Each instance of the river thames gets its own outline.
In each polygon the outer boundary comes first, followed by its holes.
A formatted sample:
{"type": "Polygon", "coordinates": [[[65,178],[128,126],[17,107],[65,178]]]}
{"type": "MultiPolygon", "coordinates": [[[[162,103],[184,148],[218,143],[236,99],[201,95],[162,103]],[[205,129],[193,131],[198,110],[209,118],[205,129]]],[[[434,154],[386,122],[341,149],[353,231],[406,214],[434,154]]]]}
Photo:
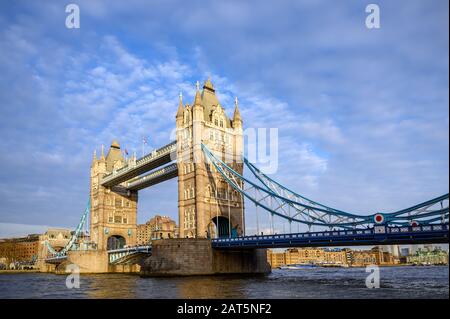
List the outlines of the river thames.
{"type": "Polygon", "coordinates": [[[449,298],[449,266],[438,266],[416,267],[406,266],[404,267],[380,267],[380,289],[369,289],[364,285],[367,274],[364,268],[319,268],[291,270],[284,270],[276,269],[270,274],[266,276],[210,276],[155,278],[142,278],[137,275],[115,274],[91,275],[80,275],[80,288],[68,289],[65,284],[66,277],[61,275],[34,273],[0,274],[0,299],[17,298],[178,298],[313,298],[449,298]]]}

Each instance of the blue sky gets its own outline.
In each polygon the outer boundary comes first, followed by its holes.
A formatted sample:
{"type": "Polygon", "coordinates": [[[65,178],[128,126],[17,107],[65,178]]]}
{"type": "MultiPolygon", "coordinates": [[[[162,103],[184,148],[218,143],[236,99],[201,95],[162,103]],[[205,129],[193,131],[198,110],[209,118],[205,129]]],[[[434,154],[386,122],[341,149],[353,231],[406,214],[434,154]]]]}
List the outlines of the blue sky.
{"type": "MultiPolygon", "coordinates": [[[[381,11],[381,29],[365,28],[366,1],[266,1],[73,1],[81,10],[81,29],[65,28],[65,1],[1,1],[0,6],[0,147],[0,237],[41,230],[48,226],[75,227],[87,201],[89,188],[89,168],[93,151],[117,138],[123,147],[140,153],[142,136],[148,136],[150,147],[157,147],[169,142],[180,89],[188,102],[192,100],[196,81],[203,81],[210,75],[220,95],[221,101],[231,115],[234,96],[238,96],[245,127],[275,127],[279,129],[279,170],[273,177],[304,195],[334,207],[358,213],[395,210],[447,193],[449,182],[449,131],[448,94],[449,83],[448,0],[397,1],[377,1],[381,11]]],[[[176,179],[140,192],[138,222],[143,222],[156,213],[177,217],[176,179]]]]}

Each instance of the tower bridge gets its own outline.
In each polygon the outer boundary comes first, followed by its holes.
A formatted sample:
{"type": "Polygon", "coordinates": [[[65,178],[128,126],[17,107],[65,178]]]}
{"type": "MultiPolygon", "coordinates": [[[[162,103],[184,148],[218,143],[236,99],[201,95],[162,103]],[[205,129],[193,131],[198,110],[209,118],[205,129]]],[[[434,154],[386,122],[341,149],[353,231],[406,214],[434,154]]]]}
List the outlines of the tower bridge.
{"type": "Polygon", "coordinates": [[[449,194],[443,195],[408,208],[393,212],[355,214],[326,206],[289,189],[265,174],[243,156],[243,123],[236,98],[232,118],[228,117],[216,94],[213,84],[208,78],[201,91],[198,82],[193,104],[183,104],[181,93],[176,116],[176,139],[138,159],[135,155],[124,159],[118,141],[114,140],[105,156],[103,146],[99,158],[94,151],[91,167],[89,204],[68,244],[59,252],[49,246],[45,265],[55,265],[60,269],[69,263],[76,263],[86,272],[135,271],[140,268],[143,275],[176,275],[230,273],[264,273],[270,271],[266,259],[266,248],[286,247],[378,245],[397,243],[407,244],[430,243],[448,243],[448,232],[449,194]],[[138,191],[173,178],[178,178],[178,210],[180,239],[154,241],[147,246],[136,247],[136,230],[138,191]],[[245,202],[256,216],[256,233],[248,235],[245,231],[245,202]],[[275,234],[274,219],[280,219],[289,223],[289,231],[285,234],[275,234]],[[262,235],[258,224],[263,215],[269,218],[271,226],[270,234],[262,235]],[[83,243],[78,239],[84,226],[89,226],[90,241],[83,243]],[[302,224],[309,229],[305,232],[292,232],[292,224],[302,224]],[[312,232],[310,227],[319,227],[321,231],[312,232]],[[245,166],[250,177],[243,176],[245,166]]]}

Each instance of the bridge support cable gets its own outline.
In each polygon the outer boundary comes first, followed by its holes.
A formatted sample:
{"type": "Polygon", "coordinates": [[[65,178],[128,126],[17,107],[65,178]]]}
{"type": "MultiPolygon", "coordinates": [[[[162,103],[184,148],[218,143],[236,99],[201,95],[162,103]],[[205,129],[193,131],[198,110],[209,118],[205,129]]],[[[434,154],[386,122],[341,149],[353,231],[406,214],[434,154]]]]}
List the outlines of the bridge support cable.
{"type": "Polygon", "coordinates": [[[449,204],[448,206],[449,193],[409,208],[394,212],[386,213],[360,214],[354,214],[332,208],[311,200],[292,191],[267,176],[261,172],[244,157],[244,162],[251,172],[262,185],[260,186],[237,172],[212,153],[206,146],[202,144],[202,149],[206,157],[227,182],[243,196],[273,215],[289,221],[290,223],[295,222],[307,225],[310,231],[312,226],[321,226],[330,228],[355,229],[379,223],[375,219],[378,215],[382,215],[381,222],[385,224],[390,224],[400,226],[407,226],[414,222],[427,224],[448,221],[449,204]],[[296,212],[291,215],[291,208],[296,212]]]}
{"type": "MultiPolygon", "coordinates": [[[[435,217],[440,211],[436,208],[436,204],[441,203],[442,217],[441,223],[449,222],[445,218],[445,213],[448,213],[448,206],[449,193],[443,195],[412,207],[395,212],[387,212],[383,214],[387,222],[398,220],[402,217],[403,221],[402,225],[407,225],[414,221],[421,222],[420,219],[426,217],[431,216],[426,214],[428,212],[435,217]],[[443,205],[445,201],[447,205],[443,205]]],[[[293,191],[274,180],[263,173],[254,165],[244,158],[244,162],[254,176],[268,189],[274,192],[290,199],[294,199],[297,201],[305,203],[309,205],[321,207],[338,213],[352,214],[326,206],[303,196],[293,191]]],[[[368,216],[374,217],[374,214],[368,216]]],[[[430,222],[425,220],[423,222],[430,222]]],[[[397,221],[395,224],[399,224],[397,221]]]]}
{"type": "Polygon", "coordinates": [[[90,200],[89,200],[85,210],[81,217],[80,221],[70,239],[66,245],[60,251],[56,251],[47,240],[45,243],[47,248],[50,253],[54,256],[63,256],[67,254],[67,253],[72,247],[81,234],[90,212],[90,200]]]}
{"type": "MultiPolygon", "coordinates": [[[[208,160],[212,163],[215,168],[230,185],[242,195],[265,210],[279,217],[308,225],[325,226],[336,226],[338,223],[340,227],[353,226],[353,221],[344,220],[336,213],[335,219],[340,219],[339,223],[334,222],[332,223],[327,222],[322,216],[326,216],[328,211],[319,207],[313,207],[298,203],[290,199],[281,196],[265,188],[258,185],[242,176],[227,165],[208,150],[206,146],[202,144],[202,148],[208,160]],[[288,216],[287,207],[291,204],[293,204],[298,214],[294,217],[288,216]],[[276,203],[270,208],[270,198],[276,203]],[[322,213],[319,216],[318,212],[322,213]]],[[[358,224],[365,224],[369,221],[370,217],[366,216],[356,216],[359,220],[358,224]]]]}

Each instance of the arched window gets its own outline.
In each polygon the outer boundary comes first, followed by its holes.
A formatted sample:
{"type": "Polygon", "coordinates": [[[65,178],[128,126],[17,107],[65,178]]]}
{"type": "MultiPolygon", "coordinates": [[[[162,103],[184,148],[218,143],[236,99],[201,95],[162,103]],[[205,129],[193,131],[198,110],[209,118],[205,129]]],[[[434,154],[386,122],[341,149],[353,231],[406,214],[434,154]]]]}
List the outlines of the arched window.
{"type": "Polygon", "coordinates": [[[224,128],[222,127],[224,127],[223,123],[224,125],[223,120],[222,118],[220,121],[220,127],[224,128]]]}

